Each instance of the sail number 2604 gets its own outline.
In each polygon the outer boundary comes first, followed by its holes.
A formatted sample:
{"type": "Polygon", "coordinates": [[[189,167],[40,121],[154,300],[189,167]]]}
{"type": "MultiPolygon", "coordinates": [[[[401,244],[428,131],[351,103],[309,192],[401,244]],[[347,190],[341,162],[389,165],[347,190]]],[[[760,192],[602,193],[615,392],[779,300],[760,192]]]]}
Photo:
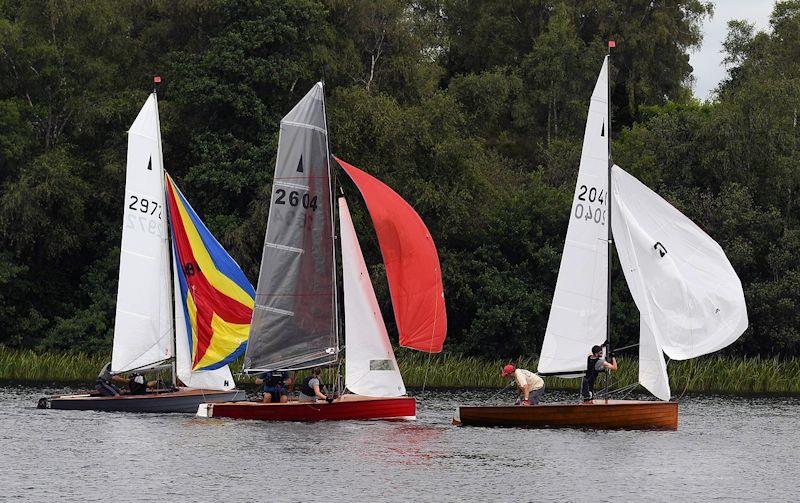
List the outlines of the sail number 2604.
{"type": "Polygon", "coordinates": [[[598,224],[605,225],[606,214],[605,205],[606,195],[603,189],[598,189],[595,187],[588,187],[585,185],[578,186],[577,197],[578,201],[576,202],[573,215],[577,219],[581,219],[587,221],[593,221],[598,224]]]}
{"type": "Polygon", "coordinates": [[[301,204],[303,208],[311,208],[314,212],[317,208],[317,196],[312,196],[308,193],[301,194],[296,191],[287,192],[285,189],[279,188],[275,190],[276,195],[275,204],[288,204],[295,207],[301,204]]]}

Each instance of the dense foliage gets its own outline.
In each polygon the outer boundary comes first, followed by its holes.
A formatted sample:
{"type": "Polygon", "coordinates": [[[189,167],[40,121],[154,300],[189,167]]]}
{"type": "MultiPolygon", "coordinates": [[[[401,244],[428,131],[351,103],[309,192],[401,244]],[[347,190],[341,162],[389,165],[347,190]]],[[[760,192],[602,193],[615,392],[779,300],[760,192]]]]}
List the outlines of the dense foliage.
{"type": "MultiPolygon", "coordinates": [[[[574,187],[588,100],[610,36],[618,42],[612,71],[615,161],[655,189],[720,242],[744,282],[751,324],[745,336],[728,351],[767,356],[800,354],[800,208],[793,202],[800,188],[800,58],[800,0],[777,1],[768,33],[757,33],[744,21],[732,22],[725,48],[730,72],[711,102],[702,104],[691,98],[688,53],[701,43],[700,24],[714,6],[699,0],[371,0],[1,0],[0,5],[0,344],[11,347],[108,351],[112,337],[123,192],[126,131],[149,92],[153,74],[164,77],[159,93],[166,166],[201,216],[254,282],[257,277],[280,118],[320,78],[326,79],[332,151],[390,184],[420,211],[440,248],[448,306],[450,350],[476,355],[516,356],[538,354],[549,310],[574,187]]],[[[613,324],[618,341],[636,340],[639,317],[619,271],[615,271],[613,324]]],[[[391,312],[375,237],[362,240],[386,314],[391,312]]],[[[356,226],[368,231],[364,207],[354,202],[356,226]]]]}

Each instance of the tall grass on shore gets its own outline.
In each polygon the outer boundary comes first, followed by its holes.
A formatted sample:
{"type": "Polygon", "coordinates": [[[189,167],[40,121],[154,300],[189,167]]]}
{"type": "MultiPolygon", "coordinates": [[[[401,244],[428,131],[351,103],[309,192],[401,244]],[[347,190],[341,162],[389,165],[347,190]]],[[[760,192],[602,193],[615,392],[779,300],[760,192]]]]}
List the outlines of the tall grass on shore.
{"type": "MultiPolygon", "coordinates": [[[[667,367],[674,396],[686,391],[693,392],[748,393],[800,393],[800,358],[786,359],[736,358],[717,356],[708,356],[686,361],[671,361],[667,367]]],[[[400,348],[397,352],[398,363],[407,387],[414,388],[425,386],[431,388],[501,388],[508,383],[499,376],[500,368],[510,361],[478,358],[449,353],[429,355],[400,348]]],[[[0,381],[37,382],[93,383],[101,367],[110,360],[109,355],[89,355],[82,353],[38,353],[28,350],[16,350],[0,346],[0,381]]],[[[620,358],[619,362],[620,370],[613,373],[613,389],[637,383],[638,365],[636,359],[620,358]]],[[[545,377],[548,389],[579,389],[580,379],[545,377]]],[[[536,370],[535,358],[521,358],[510,362],[521,368],[536,370]]],[[[326,382],[334,382],[334,372],[331,368],[325,375],[326,382]]],[[[241,367],[241,360],[232,364],[232,371],[237,374],[241,367]]],[[[245,385],[253,379],[238,376],[236,380],[245,385]]],[[[306,374],[299,373],[298,378],[306,374]]]]}
{"type": "Polygon", "coordinates": [[[93,383],[100,370],[111,358],[107,355],[90,355],[83,353],[60,353],[52,352],[38,353],[31,350],[19,350],[11,349],[0,346],[0,380],[26,382],[89,382],[93,383]]]}
{"type": "MultiPolygon", "coordinates": [[[[671,361],[668,365],[668,373],[673,394],[677,395],[685,390],[691,392],[748,393],[800,393],[800,358],[787,359],[769,358],[735,358],[720,356],[706,356],[686,361],[671,361]]],[[[537,363],[535,358],[520,358],[515,361],[490,360],[445,353],[430,356],[425,354],[403,350],[398,350],[398,362],[406,385],[411,387],[467,387],[497,388],[505,386],[507,382],[499,376],[500,369],[507,363],[535,371],[537,363]]],[[[636,359],[619,358],[619,370],[612,375],[613,388],[624,387],[638,382],[638,363],[636,359]]],[[[545,377],[546,386],[551,389],[579,389],[581,380],[552,377],[545,377]]]]}

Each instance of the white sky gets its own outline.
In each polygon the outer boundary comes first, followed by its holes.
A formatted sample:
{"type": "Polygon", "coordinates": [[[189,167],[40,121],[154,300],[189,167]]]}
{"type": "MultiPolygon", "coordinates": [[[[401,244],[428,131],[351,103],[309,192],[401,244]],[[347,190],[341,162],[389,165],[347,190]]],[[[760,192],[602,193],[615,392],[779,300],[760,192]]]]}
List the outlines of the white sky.
{"type": "Polygon", "coordinates": [[[694,89],[695,96],[702,100],[707,100],[717,85],[726,75],[726,69],[722,63],[722,44],[727,34],[727,22],[732,19],[743,19],[755,24],[756,31],[766,31],[769,26],[769,19],[775,0],[715,0],[714,16],[710,20],[706,19],[702,28],[704,37],[702,46],[699,51],[690,55],[690,63],[694,69],[693,74],[695,78],[694,89]]]}

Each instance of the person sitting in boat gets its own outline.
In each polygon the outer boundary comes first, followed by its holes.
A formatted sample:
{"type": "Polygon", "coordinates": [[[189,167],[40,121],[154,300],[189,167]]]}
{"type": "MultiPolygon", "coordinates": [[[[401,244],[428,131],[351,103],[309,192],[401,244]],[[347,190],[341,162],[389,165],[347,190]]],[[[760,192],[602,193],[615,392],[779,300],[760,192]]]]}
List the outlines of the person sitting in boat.
{"type": "Polygon", "coordinates": [[[263,374],[255,380],[257,385],[263,385],[263,389],[262,403],[286,403],[289,399],[288,389],[291,385],[292,379],[289,372],[283,371],[271,371],[263,374]]]}
{"type": "Polygon", "coordinates": [[[147,381],[143,375],[138,373],[133,373],[127,381],[130,395],[141,395],[146,394],[148,390],[157,387],[159,381],[147,381]]]}
{"type": "Polygon", "coordinates": [[[591,401],[593,397],[593,391],[596,379],[599,374],[606,371],[616,371],[618,368],[616,358],[612,356],[611,362],[606,361],[603,357],[603,346],[599,345],[592,346],[592,352],[587,359],[587,368],[585,376],[582,383],[581,395],[584,401],[591,401]]]}
{"type": "Polygon", "coordinates": [[[122,384],[127,384],[128,381],[124,378],[120,376],[111,374],[111,362],[108,362],[101,370],[96,379],[96,391],[102,396],[118,396],[122,394],[119,388],[113,384],[115,382],[122,384]]]}
{"type": "Polygon", "coordinates": [[[328,396],[322,392],[323,386],[320,379],[323,370],[319,367],[315,367],[312,371],[311,375],[305,378],[299,391],[298,400],[302,402],[313,402],[318,399],[325,400],[329,403],[333,401],[333,396],[328,396]]]}
{"type": "Polygon", "coordinates": [[[542,378],[536,374],[527,370],[514,368],[514,365],[508,364],[503,369],[501,375],[513,380],[516,384],[521,400],[518,399],[518,403],[525,405],[538,405],[540,398],[544,391],[544,382],[542,378]]]}

